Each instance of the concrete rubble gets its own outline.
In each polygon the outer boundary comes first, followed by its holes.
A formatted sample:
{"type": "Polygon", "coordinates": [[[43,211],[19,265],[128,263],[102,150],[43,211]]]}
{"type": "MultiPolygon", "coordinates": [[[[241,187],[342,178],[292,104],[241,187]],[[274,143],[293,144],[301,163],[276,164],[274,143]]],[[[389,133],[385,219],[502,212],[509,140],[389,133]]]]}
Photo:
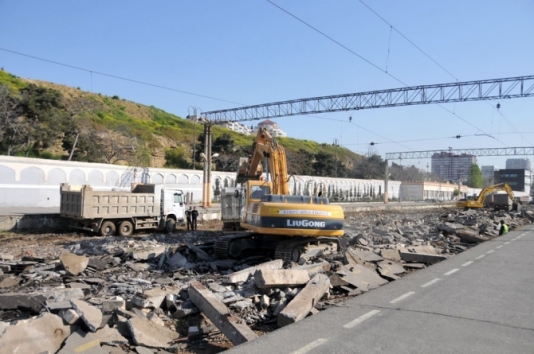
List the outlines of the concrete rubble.
{"type": "Polygon", "coordinates": [[[308,252],[296,263],[274,260],[264,255],[251,256],[242,260],[216,259],[213,248],[213,234],[199,232],[176,235],[155,234],[150,236],[93,238],[89,237],[38,253],[36,249],[17,252],[1,251],[0,264],[0,354],[9,352],[90,353],[145,353],[190,352],[186,349],[205,348],[207,341],[230,342],[229,346],[253,340],[260,334],[294,323],[328,308],[342,304],[346,299],[369,291],[414,271],[451,257],[498,235],[501,219],[513,229],[534,221],[534,213],[529,211],[515,212],[461,211],[453,209],[445,209],[441,212],[380,213],[346,216],[344,241],[349,247],[334,253],[308,252]]]}

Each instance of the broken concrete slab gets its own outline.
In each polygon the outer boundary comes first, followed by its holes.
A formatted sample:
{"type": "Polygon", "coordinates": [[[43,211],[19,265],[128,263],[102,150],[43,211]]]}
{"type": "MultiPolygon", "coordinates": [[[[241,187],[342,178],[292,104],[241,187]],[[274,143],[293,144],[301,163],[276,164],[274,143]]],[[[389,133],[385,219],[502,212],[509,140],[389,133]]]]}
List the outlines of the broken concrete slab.
{"type": "Polygon", "coordinates": [[[166,248],[166,246],[162,245],[158,245],[160,246],[148,247],[149,248],[131,250],[131,255],[134,260],[148,260],[159,257],[161,254],[165,252],[166,248]]]}
{"type": "Polygon", "coordinates": [[[398,275],[406,272],[402,265],[400,264],[389,261],[382,261],[377,264],[379,273],[383,276],[391,279],[395,279],[395,280],[400,278],[398,275]]]}
{"type": "Polygon", "coordinates": [[[71,289],[65,288],[61,289],[60,287],[56,289],[52,289],[42,292],[42,295],[46,297],[46,299],[50,300],[61,301],[69,301],[73,299],[81,299],[85,296],[82,289],[76,288],[69,288],[71,289]]]}
{"type": "Polygon", "coordinates": [[[49,310],[54,311],[56,311],[64,309],[68,309],[72,308],[72,305],[70,301],[48,301],[50,300],[46,301],[46,306],[49,310]]]}
{"type": "Polygon", "coordinates": [[[5,293],[7,294],[0,294],[0,310],[30,309],[32,311],[38,314],[44,306],[46,299],[43,295],[37,294],[5,293]]]}
{"type": "Polygon", "coordinates": [[[126,309],[126,303],[124,299],[118,296],[113,299],[105,300],[102,303],[102,311],[104,314],[113,312],[116,309],[126,309]]]}
{"type": "Polygon", "coordinates": [[[64,311],[60,311],[59,314],[63,319],[65,322],[72,325],[76,323],[80,318],[80,317],[76,311],[72,309],[68,309],[64,311]]]}
{"type": "Polygon", "coordinates": [[[6,277],[0,281],[0,288],[6,288],[13,287],[19,284],[22,279],[20,277],[12,276],[8,276],[10,277],[6,277]]]}
{"type": "Polygon", "coordinates": [[[423,263],[404,263],[403,266],[406,270],[406,268],[417,269],[422,269],[426,267],[427,266],[423,263]]]}
{"type": "Polygon", "coordinates": [[[100,343],[112,345],[120,345],[128,343],[128,340],[121,334],[117,328],[112,328],[106,325],[94,333],[88,333],[89,336],[96,338],[100,341],[100,343]]]}
{"type": "Polygon", "coordinates": [[[420,263],[433,264],[441,261],[446,259],[448,258],[442,255],[430,254],[419,253],[405,252],[401,251],[400,254],[402,260],[408,262],[420,263]]]}
{"type": "Polygon", "coordinates": [[[298,266],[292,269],[296,269],[303,270],[307,271],[310,278],[319,273],[330,271],[331,267],[330,263],[326,261],[323,260],[322,262],[304,265],[298,266]]]}
{"type": "Polygon", "coordinates": [[[100,341],[88,335],[90,334],[80,330],[79,330],[77,330],[70,335],[67,339],[63,347],[57,354],[69,354],[73,353],[94,354],[107,354],[107,352],[102,349],[100,345],[100,341]]]}
{"type": "Polygon", "coordinates": [[[213,261],[213,258],[210,256],[203,250],[199,247],[190,242],[186,242],[187,247],[196,254],[196,255],[200,260],[204,261],[209,262],[213,261]]]}
{"type": "Polygon", "coordinates": [[[88,284],[75,282],[72,282],[67,285],[71,288],[78,288],[83,290],[84,289],[91,289],[92,287],[92,286],[88,284]]]}
{"type": "Polygon", "coordinates": [[[155,288],[143,291],[143,294],[149,306],[143,306],[146,307],[160,308],[165,299],[168,294],[177,293],[181,290],[180,289],[168,288],[170,289],[155,288]]]}
{"type": "Polygon", "coordinates": [[[377,272],[364,266],[360,265],[357,265],[349,267],[344,266],[341,270],[344,274],[341,274],[343,280],[359,289],[364,292],[378,287],[384,284],[388,283],[388,281],[380,277],[377,272]]]}
{"type": "Polygon", "coordinates": [[[456,235],[464,242],[469,243],[478,243],[486,241],[488,238],[481,236],[478,231],[470,228],[463,228],[456,231],[456,235]]]}
{"type": "Polygon", "coordinates": [[[170,346],[173,341],[179,338],[179,334],[164,327],[157,325],[145,318],[138,316],[136,316],[129,319],[127,323],[132,335],[132,338],[135,344],[153,348],[166,348],[170,346]]]}
{"type": "Polygon", "coordinates": [[[83,321],[89,329],[90,331],[95,332],[99,328],[102,323],[102,318],[103,318],[101,310],[93,306],[82,300],[76,299],[72,299],[71,302],[73,308],[83,321]]]}
{"type": "Polygon", "coordinates": [[[259,269],[254,274],[254,282],[257,288],[263,289],[277,287],[292,287],[306,284],[310,279],[307,271],[300,269],[259,269]]]}
{"type": "Polygon", "coordinates": [[[360,248],[350,249],[350,247],[347,251],[357,257],[366,262],[373,262],[382,261],[383,259],[382,257],[375,253],[371,251],[359,249],[360,248]]]}
{"type": "Polygon", "coordinates": [[[78,255],[63,251],[59,258],[62,264],[66,271],[75,276],[79,274],[84,271],[87,266],[89,262],[89,258],[82,255],[78,255]]]}
{"type": "Polygon", "coordinates": [[[401,260],[399,252],[397,249],[382,249],[381,251],[381,255],[383,258],[388,259],[394,261],[399,261],[401,260]]]}
{"type": "Polygon", "coordinates": [[[229,310],[221,301],[216,298],[214,294],[205,287],[199,281],[193,281],[188,289],[188,293],[191,300],[203,313],[235,346],[257,338],[257,334],[250,329],[242,320],[234,316],[231,316],[229,310]]]}
{"type": "Polygon", "coordinates": [[[65,339],[71,335],[71,326],[63,324],[63,319],[53,314],[47,313],[39,317],[30,320],[22,324],[8,326],[1,338],[1,342],[0,353],[42,353],[44,352],[56,353],[65,339]]]}
{"type": "Polygon", "coordinates": [[[312,278],[304,288],[280,313],[277,320],[278,326],[282,327],[292,323],[298,322],[308,315],[308,314],[322,296],[329,290],[330,282],[327,276],[323,274],[318,274],[312,278]]]}
{"type": "Polygon", "coordinates": [[[174,268],[179,268],[186,267],[189,265],[191,265],[183,255],[178,252],[174,253],[170,258],[166,258],[166,261],[168,265],[174,268]]]}
{"type": "Polygon", "coordinates": [[[223,278],[223,282],[231,284],[246,282],[250,276],[252,276],[257,270],[264,269],[281,269],[283,266],[283,260],[279,259],[276,260],[260,264],[256,266],[247,268],[224,276],[223,278]]]}

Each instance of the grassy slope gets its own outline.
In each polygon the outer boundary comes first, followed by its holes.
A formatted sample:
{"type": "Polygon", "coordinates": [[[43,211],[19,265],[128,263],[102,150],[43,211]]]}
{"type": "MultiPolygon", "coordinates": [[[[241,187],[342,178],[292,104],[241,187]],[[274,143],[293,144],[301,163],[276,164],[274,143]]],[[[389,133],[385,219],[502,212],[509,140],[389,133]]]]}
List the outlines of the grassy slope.
{"type": "MultiPolygon", "coordinates": [[[[78,119],[86,120],[85,124],[91,126],[98,131],[114,131],[127,130],[131,134],[138,137],[151,149],[159,149],[163,151],[169,149],[178,149],[183,152],[191,148],[195,128],[193,122],[166,112],[152,106],[148,107],[137,103],[121,99],[116,96],[111,97],[82,91],[76,88],[35,80],[22,79],[5,71],[0,71],[0,84],[5,84],[15,94],[30,83],[58,90],[62,94],[67,106],[74,105],[77,100],[84,100],[90,102],[92,109],[81,115],[78,119]]],[[[296,153],[301,149],[314,154],[322,151],[337,156],[341,161],[350,166],[353,160],[357,160],[360,156],[344,148],[325,144],[319,144],[312,141],[289,138],[281,138],[280,142],[286,149],[296,153]]],[[[246,136],[214,125],[213,130],[213,140],[225,133],[229,134],[237,146],[250,146],[253,142],[253,136],[246,136]]],[[[203,132],[202,125],[198,124],[196,131],[197,136],[203,132]]]]}

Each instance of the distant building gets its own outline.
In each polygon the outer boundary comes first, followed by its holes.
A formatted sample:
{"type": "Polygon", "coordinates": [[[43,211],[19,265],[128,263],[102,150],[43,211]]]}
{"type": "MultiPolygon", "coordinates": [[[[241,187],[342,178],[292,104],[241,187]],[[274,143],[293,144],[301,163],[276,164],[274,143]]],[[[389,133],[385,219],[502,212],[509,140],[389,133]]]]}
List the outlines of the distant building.
{"type": "Polygon", "coordinates": [[[531,171],[523,169],[502,169],[495,172],[495,179],[496,183],[506,183],[515,191],[524,192],[530,195],[530,189],[532,181],[531,176],[531,171]]]}
{"type": "Polygon", "coordinates": [[[531,163],[529,159],[527,158],[516,158],[514,159],[507,159],[506,162],[506,169],[518,169],[531,170],[531,163]]]}
{"type": "Polygon", "coordinates": [[[267,119],[259,123],[258,122],[258,127],[262,127],[266,129],[273,137],[286,137],[287,135],[282,129],[281,130],[277,124],[277,123],[267,119]]]}
{"type": "Polygon", "coordinates": [[[495,184],[495,172],[499,170],[498,166],[481,166],[481,171],[483,178],[483,183],[484,187],[495,184]]]}
{"type": "Polygon", "coordinates": [[[477,160],[476,156],[468,154],[461,154],[459,155],[449,152],[434,153],[431,158],[431,172],[436,174],[444,181],[455,181],[461,180],[462,182],[466,182],[469,175],[469,172],[472,164],[477,164],[477,160]]]}
{"type": "Polygon", "coordinates": [[[238,132],[242,134],[249,135],[253,133],[252,129],[248,126],[238,122],[226,122],[219,124],[219,125],[227,129],[238,132]]]}

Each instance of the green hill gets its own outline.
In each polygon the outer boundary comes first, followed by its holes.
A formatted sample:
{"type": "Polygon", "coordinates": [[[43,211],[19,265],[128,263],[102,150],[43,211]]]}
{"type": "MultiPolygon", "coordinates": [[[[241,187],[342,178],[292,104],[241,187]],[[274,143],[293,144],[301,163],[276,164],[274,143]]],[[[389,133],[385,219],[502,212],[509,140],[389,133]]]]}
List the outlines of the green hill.
{"type": "MultiPolygon", "coordinates": [[[[109,97],[104,95],[86,92],[76,88],[35,80],[23,79],[4,71],[0,71],[0,154],[67,160],[76,140],[72,160],[152,167],[192,168],[193,144],[195,144],[197,168],[202,168],[198,154],[203,151],[203,125],[174,115],[152,106],[147,106],[122,99],[117,96],[109,97]]],[[[289,173],[335,177],[354,177],[355,166],[363,158],[343,147],[290,138],[278,138],[279,143],[286,149],[289,173]]],[[[236,171],[238,158],[249,154],[255,137],[231,131],[218,126],[213,126],[213,151],[221,155],[215,160],[217,171],[236,171]]]]}

